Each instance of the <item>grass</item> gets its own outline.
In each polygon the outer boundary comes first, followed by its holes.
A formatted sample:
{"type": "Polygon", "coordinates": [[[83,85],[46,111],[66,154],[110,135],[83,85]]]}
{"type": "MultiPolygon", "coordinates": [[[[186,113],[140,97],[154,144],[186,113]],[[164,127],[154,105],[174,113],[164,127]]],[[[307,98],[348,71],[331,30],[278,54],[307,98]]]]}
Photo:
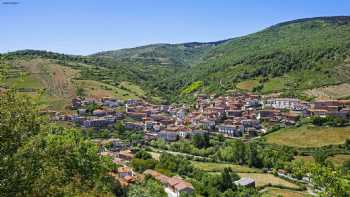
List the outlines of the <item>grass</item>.
{"type": "Polygon", "coordinates": [[[47,109],[59,111],[67,111],[66,106],[68,106],[70,102],[71,101],[67,98],[65,98],[54,96],[50,96],[46,94],[39,96],[38,93],[34,92],[21,92],[18,94],[31,97],[39,106],[40,109],[47,109]]]}
{"type": "Polygon", "coordinates": [[[44,87],[42,83],[36,78],[30,75],[27,76],[15,78],[11,78],[6,80],[6,85],[17,88],[22,89],[43,89],[44,87]]]}
{"type": "Polygon", "coordinates": [[[160,153],[152,152],[147,152],[151,154],[152,158],[159,161],[160,155],[160,153]]]}
{"type": "Polygon", "coordinates": [[[262,91],[262,93],[266,93],[277,92],[282,91],[285,87],[287,82],[287,78],[282,77],[278,77],[276,78],[270,79],[269,81],[265,82],[262,91]]]}
{"type": "Polygon", "coordinates": [[[277,186],[278,185],[290,188],[299,189],[299,186],[293,183],[289,182],[285,180],[275,176],[271,174],[263,173],[239,173],[237,174],[241,177],[248,177],[253,179],[254,180],[255,180],[256,187],[262,187],[268,185],[273,185],[277,186]]]}
{"type": "Polygon", "coordinates": [[[317,127],[310,125],[304,125],[300,127],[286,128],[281,130],[264,136],[268,143],[275,144],[291,146],[296,147],[319,147],[327,145],[336,144],[343,144],[347,138],[350,138],[350,127],[317,127]]]}
{"type": "Polygon", "coordinates": [[[259,84],[260,83],[256,80],[249,80],[245,81],[238,83],[236,87],[239,89],[248,91],[252,91],[254,87],[258,86],[259,84]]]}
{"type": "Polygon", "coordinates": [[[315,161],[313,157],[311,156],[295,156],[294,160],[301,160],[305,162],[306,163],[314,163],[315,161]]]}
{"type": "Polygon", "coordinates": [[[181,95],[184,95],[189,94],[197,90],[203,86],[203,81],[197,81],[195,82],[194,82],[188,86],[184,88],[181,92],[181,95]]]}
{"type": "Polygon", "coordinates": [[[115,97],[119,99],[129,99],[134,98],[138,99],[139,95],[136,94],[127,89],[121,89],[104,83],[91,80],[77,80],[76,82],[76,86],[79,86],[84,88],[88,97],[102,98],[103,97],[115,97]]]}
{"type": "Polygon", "coordinates": [[[35,95],[35,91],[39,89],[45,89],[45,95],[38,101],[44,106],[49,106],[56,109],[66,105],[66,101],[76,96],[76,91],[77,87],[82,87],[85,91],[88,97],[100,98],[109,96],[124,100],[133,98],[138,99],[145,97],[145,92],[138,86],[132,83],[124,81],[120,83],[119,87],[115,87],[102,82],[90,80],[76,80],[76,78],[80,76],[79,70],[64,66],[45,59],[36,58],[29,61],[19,60],[13,63],[11,79],[7,80],[5,85],[10,85],[19,88],[26,88],[34,91],[30,93],[35,95]],[[26,75],[24,77],[20,77],[21,72],[26,75]]]}
{"type": "Polygon", "coordinates": [[[329,86],[328,86],[317,88],[312,89],[304,91],[307,95],[315,97],[318,99],[349,99],[350,97],[350,84],[348,83],[345,83],[337,85],[329,86]]]}
{"type": "Polygon", "coordinates": [[[281,189],[277,188],[269,187],[266,192],[263,193],[263,197],[275,197],[279,196],[288,197],[309,197],[310,195],[306,194],[308,193],[297,191],[295,191],[287,189],[281,189]]]}
{"type": "Polygon", "coordinates": [[[204,171],[213,172],[220,172],[224,170],[224,168],[230,168],[234,171],[236,172],[249,173],[261,172],[261,170],[260,169],[252,168],[245,166],[232,164],[224,163],[218,163],[204,162],[192,161],[192,163],[194,167],[204,171]]]}
{"type": "Polygon", "coordinates": [[[339,154],[337,155],[331,156],[326,159],[329,160],[336,166],[342,166],[345,161],[350,160],[350,155],[339,154]]]}
{"type": "MultiPolygon", "coordinates": [[[[135,96],[131,98],[136,98],[147,97],[146,92],[139,86],[130,82],[124,81],[120,83],[120,87],[118,87],[118,88],[120,92],[122,86],[126,91],[130,92],[131,95],[133,95],[135,96]]],[[[148,96],[149,98],[150,99],[155,102],[161,102],[163,101],[161,97],[154,96],[152,95],[153,96],[148,96]]]]}
{"type": "Polygon", "coordinates": [[[120,83],[120,86],[122,86],[131,92],[132,92],[137,95],[140,96],[144,96],[145,94],[145,93],[141,88],[141,87],[129,82],[125,81],[124,81],[120,83]]]}
{"type": "MultiPolygon", "coordinates": [[[[337,155],[329,156],[327,159],[327,160],[332,162],[335,166],[339,167],[342,166],[345,161],[350,160],[350,155],[338,154],[337,155]]],[[[301,160],[307,163],[311,163],[315,162],[314,158],[311,156],[297,156],[296,155],[295,160],[301,160]]]]}

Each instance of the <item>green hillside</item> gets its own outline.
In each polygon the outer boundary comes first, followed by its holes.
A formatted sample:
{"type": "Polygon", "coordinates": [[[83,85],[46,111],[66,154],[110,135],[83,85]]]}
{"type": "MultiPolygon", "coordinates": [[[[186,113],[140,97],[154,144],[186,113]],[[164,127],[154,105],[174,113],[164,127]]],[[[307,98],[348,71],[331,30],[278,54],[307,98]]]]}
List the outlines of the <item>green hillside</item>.
{"type": "Polygon", "coordinates": [[[235,39],[218,46],[211,50],[205,58],[203,62],[193,67],[192,72],[181,77],[184,83],[189,84],[196,81],[205,79],[206,91],[223,93],[224,91],[235,88],[238,83],[253,79],[259,81],[259,86],[255,89],[264,93],[285,91],[291,88],[296,89],[306,89],[331,84],[337,84],[345,82],[350,79],[349,59],[350,39],[350,17],[320,17],[322,18],[303,19],[279,24],[271,27],[259,32],[235,39]]]}
{"type": "Polygon", "coordinates": [[[1,65],[8,65],[7,78],[0,84],[0,88],[15,88],[21,94],[28,95],[36,99],[42,108],[64,111],[70,105],[71,99],[81,94],[91,97],[97,98],[108,97],[112,96],[121,99],[127,99],[131,98],[142,99],[148,99],[157,102],[161,102],[160,98],[153,96],[146,98],[146,92],[139,86],[131,82],[125,81],[121,81],[116,85],[111,85],[101,80],[92,80],[92,76],[86,77],[86,70],[93,69],[96,67],[89,64],[85,64],[83,59],[77,59],[67,56],[48,56],[49,53],[45,53],[36,51],[36,55],[32,54],[28,54],[24,55],[23,52],[2,56],[0,60],[1,65]]]}
{"type": "Polygon", "coordinates": [[[224,39],[223,41],[204,43],[194,42],[190,43],[176,44],[155,44],[149,45],[133,48],[110,51],[102,52],[96,54],[90,55],[93,57],[106,58],[111,59],[115,62],[122,64],[154,65],[173,66],[189,66],[201,62],[203,59],[213,47],[220,45],[229,41],[224,39]]]}
{"type": "MultiPolygon", "coordinates": [[[[141,97],[152,100],[153,97],[160,97],[169,102],[192,100],[194,95],[201,92],[223,94],[228,91],[238,90],[259,92],[265,94],[279,92],[289,96],[307,97],[321,95],[326,95],[331,98],[330,92],[338,87],[345,88],[350,81],[350,17],[320,17],[318,18],[302,19],[278,24],[256,33],[241,37],[222,41],[205,43],[161,44],[150,45],[133,48],[102,52],[88,56],[73,56],[43,51],[27,50],[14,52],[1,55],[8,60],[25,59],[29,60],[39,58],[79,71],[78,79],[94,81],[118,88],[125,82],[131,83],[143,90],[141,97]]],[[[344,97],[350,94],[345,93],[337,97],[344,97]]],[[[32,81],[26,85],[33,83],[37,85],[32,81]]]]}

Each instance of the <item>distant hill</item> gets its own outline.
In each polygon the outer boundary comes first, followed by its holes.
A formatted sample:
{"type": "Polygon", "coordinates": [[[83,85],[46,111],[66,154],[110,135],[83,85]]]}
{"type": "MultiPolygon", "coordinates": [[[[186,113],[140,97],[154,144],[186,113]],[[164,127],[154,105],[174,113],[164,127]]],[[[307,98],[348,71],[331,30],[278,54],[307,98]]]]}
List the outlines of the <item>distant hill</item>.
{"type": "Polygon", "coordinates": [[[322,17],[302,19],[280,23],[253,34],[236,38],[216,42],[200,43],[196,42],[179,44],[156,44],[127,49],[102,52],[88,56],[74,56],[42,51],[25,50],[1,55],[8,59],[25,58],[35,58],[48,59],[61,65],[70,67],[79,71],[80,79],[91,80],[117,87],[122,83],[128,82],[138,86],[145,92],[144,97],[159,96],[169,101],[192,99],[196,93],[209,93],[224,94],[229,91],[239,90],[244,91],[253,91],[265,94],[272,93],[281,93],[287,96],[293,96],[307,98],[317,95],[322,95],[326,90],[328,95],[339,86],[346,93],[338,96],[350,96],[350,91],[345,87],[349,87],[350,79],[350,17],[346,16],[322,17]]]}
{"type": "Polygon", "coordinates": [[[7,88],[16,88],[18,92],[34,98],[42,108],[55,110],[64,111],[70,106],[71,99],[77,96],[85,96],[97,98],[108,97],[112,96],[123,100],[129,98],[150,100],[154,102],[160,102],[162,99],[152,95],[146,97],[146,92],[138,85],[122,78],[116,83],[110,84],[101,78],[94,78],[95,75],[88,74],[90,70],[94,70],[96,75],[100,73],[108,72],[108,69],[104,69],[89,63],[93,60],[82,57],[65,55],[42,51],[25,50],[0,56],[0,62],[4,63],[10,66],[6,73],[7,78],[4,82],[0,83],[0,89],[7,88]]]}
{"type": "Polygon", "coordinates": [[[155,44],[132,48],[101,52],[96,54],[91,55],[92,57],[107,58],[114,60],[116,62],[123,64],[131,64],[154,65],[159,65],[182,66],[189,66],[201,62],[203,57],[214,47],[222,44],[230,40],[223,40],[221,41],[204,43],[196,42],[187,43],[179,44],[155,44]]]}

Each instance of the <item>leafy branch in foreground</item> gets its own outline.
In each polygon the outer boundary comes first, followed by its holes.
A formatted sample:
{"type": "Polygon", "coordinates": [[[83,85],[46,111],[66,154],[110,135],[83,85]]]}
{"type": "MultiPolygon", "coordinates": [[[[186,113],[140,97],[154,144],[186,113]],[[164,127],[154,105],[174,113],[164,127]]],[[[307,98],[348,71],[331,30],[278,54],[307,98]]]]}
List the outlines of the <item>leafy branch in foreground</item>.
{"type": "Polygon", "coordinates": [[[78,130],[72,129],[67,129],[49,124],[40,115],[36,107],[29,98],[21,97],[17,96],[14,91],[8,91],[1,95],[0,104],[0,157],[0,193],[6,196],[93,196],[100,194],[113,196],[112,194],[117,184],[113,179],[109,179],[107,173],[113,167],[111,161],[99,156],[96,145],[86,140],[78,130]]]}

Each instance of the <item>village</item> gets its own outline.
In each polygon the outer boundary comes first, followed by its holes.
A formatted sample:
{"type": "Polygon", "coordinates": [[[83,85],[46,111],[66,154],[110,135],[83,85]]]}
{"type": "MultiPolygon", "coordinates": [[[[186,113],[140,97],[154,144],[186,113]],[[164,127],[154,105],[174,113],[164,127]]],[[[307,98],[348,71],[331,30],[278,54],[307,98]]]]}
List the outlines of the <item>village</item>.
{"type": "MultiPolygon", "coordinates": [[[[247,141],[261,136],[269,132],[274,126],[287,127],[296,124],[301,118],[330,116],[342,118],[346,118],[350,113],[350,100],[323,100],[308,102],[293,98],[284,98],[274,97],[264,98],[258,95],[249,93],[236,93],[229,96],[221,96],[217,97],[205,95],[198,95],[195,104],[191,106],[183,105],[156,105],[140,100],[131,99],[124,101],[108,97],[99,99],[85,98],[76,98],[72,100],[71,108],[74,113],[70,114],[57,112],[51,112],[51,120],[56,121],[70,122],[83,129],[93,129],[97,131],[110,128],[117,123],[122,123],[126,130],[143,133],[144,137],[141,143],[145,144],[156,139],[161,139],[169,143],[184,139],[190,139],[196,135],[221,135],[225,138],[232,139],[241,139],[247,141]]],[[[108,139],[112,144],[111,148],[101,150],[101,155],[111,157],[115,163],[121,166],[114,172],[114,176],[126,187],[140,177],[131,168],[130,163],[134,156],[133,145],[124,143],[117,139],[108,139]]],[[[162,183],[169,196],[179,196],[181,192],[192,193],[194,189],[191,183],[186,181],[179,176],[169,177],[159,172],[150,169],[143,172],[143,176],[150,176],[162,183]]],[[[234,183],[242,186],[254,186],[256,181],[248,177],[242,177],[240,181],[234,183]]],[[[278,172],[280,176],[288,176],[283,170],[278,172]]]]}
{"type": "Polygon", "coordinates": [[[300,118],[316,116],[322,117],[331,116],[342,118],[346,118],[350,111],[350,100],[321,100],[312,102],[308,102],[293,98],[262,98],[258,95],[245,93],[237,93],[231,96],[222,96],[215,98],[204,95],[199,95],[194,106],[178,105],[154,105],[141,100],[130,99],[126,101],[123,101],[112,98],[92,99],[86,99],[76,98],[72,100],[72,109],[77,112],[73,114],[65,114],[58,112],[53,113],[52,119],[56,121],[65,121],[74,123],[83,128],[93,128],[98,129],[107,128],[119,121],[122,121],[126,129],[133,131],[143,131],[146,139],[160,138],[169,142],[178,140],[182,138],[188,138],[197,134],[221,134],[227,138],[235,138],[248,139],[256,137],[266,133],[276,124],[286,126],[296,124],[300,118]],[[92,105],[94,109],[90,109],[92,105]]]}

